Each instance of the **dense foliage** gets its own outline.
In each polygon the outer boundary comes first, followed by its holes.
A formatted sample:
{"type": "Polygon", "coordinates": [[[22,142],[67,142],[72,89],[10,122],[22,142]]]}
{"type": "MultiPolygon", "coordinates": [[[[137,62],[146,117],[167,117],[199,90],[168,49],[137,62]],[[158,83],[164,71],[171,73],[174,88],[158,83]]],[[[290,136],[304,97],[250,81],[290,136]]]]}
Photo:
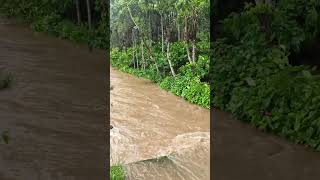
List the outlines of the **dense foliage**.
{"type": "Polygon", "coordinates": [[[305,144],[314,148],[320,151],[320,81],[319,77],[312,67],[302,66],[294,66],[289,64],[288,57],[290,53],[298,52],[303,45],[311,41],[319,36],[320,19],[319,12],[320,5],[319,1],[309,0],[280,0],[278,4],[273,5],[267,4],[260,4],[255,6],[248,4],[241,13],[231,15],[222,21],[224,37],[217,40],[214,44],[214,59],[212,67],[214,74],[213,78],[214,106],[231,112],[238,118],[251,123],[262,129],[272,132],[287,138],[295,142],[305,144]]]}
{"type": "Polygon", "coordinates": [[[190,102],[209,108],[210,104],[209,69],[209,0],[171,0],[167,1],[155,0],[149,0],[143,1],[133,0],[128,2],[123,0],[114,0],[111,4],[111,45],[112,49],[111,54],[111,65],[121,70],[142,77],[150,79],[157,83],[164,89],[184,98],[190,102]]]}
{"type": "Polygon", "coordinates": [[[0,13],[10,17],[18,17],[29,22],[34,30],[48,33],[59,37],[76,41],[89,43],[90,47],[108,48],[109,44],[108,40],[109,36],[108,6],[108,2],[103,0],[67,0],[63,1],[49,0],[0,0],[0,13]]]}

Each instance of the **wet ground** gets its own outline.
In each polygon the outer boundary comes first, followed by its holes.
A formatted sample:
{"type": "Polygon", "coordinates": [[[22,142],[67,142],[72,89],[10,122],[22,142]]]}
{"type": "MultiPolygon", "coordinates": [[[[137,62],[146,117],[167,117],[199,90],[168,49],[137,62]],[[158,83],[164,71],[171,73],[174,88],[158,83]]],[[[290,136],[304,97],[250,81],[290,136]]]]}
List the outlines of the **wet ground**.
{"type": "Polygon", "coordinates": [[[134,180],[210,180],[210,115],[209,110],[192,104],[162,89],[157,85],[150,81],[111,69],[110,73],[112,90],[110,96],[111,100],[111,123],[114,127],[111,131],[111,164],[124,164],[127,172],[127,178],[134,180]],[[159,160],[156,160],[157,157],[163,157],[159,160]]]}
{"type": "Polygon", "coordinates": [[[212,165],[214,170],[211,176],[216,180],[235,180],[239,179],[248,180],[316,180],[320,179],[320,173],[319,169],[320,165],[320,152],[314,152],[310,149],[302,146],[293,144],[284,139],[259,131],[255,128],[234,119],[227,114],[217,110],[212,110],[211,113],[213,122],[214,122],[212,130],[214,132],[213,141],[213,154],[212,165]]]}
{"type": "Polygon", "coordinates": [[[78,45],[65,41],[32,32],[27,26],[18,25],[0,17],[0,68],[12,73],[15,79],[14,83],[10,89],[0,91],[0,130],[9,130],[10,141],[8,145],[0,145],[0,180],[7,180],[86,180],[105,179],[106,171],[105,165],[106,159],[106,115],[108,110],[106,105],[107,81],[107,63],[105,54],[100,51],[90,53],[85,45],[78,45]]]}

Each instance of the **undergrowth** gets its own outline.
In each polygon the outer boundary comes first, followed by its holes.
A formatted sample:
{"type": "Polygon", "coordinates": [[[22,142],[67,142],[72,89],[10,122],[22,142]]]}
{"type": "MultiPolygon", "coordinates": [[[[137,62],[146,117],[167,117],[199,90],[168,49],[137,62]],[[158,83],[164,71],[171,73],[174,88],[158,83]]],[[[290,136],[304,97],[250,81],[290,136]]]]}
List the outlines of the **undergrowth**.
{"type": "Polygon", "coordinates": [[[299,51],[304,42],[314,39],[319,33],[320,22],[319,11],[320,6],[319,1],[308,0],[304,1],[300,0],[280,0],[280,2],[274,6],[263,4],[255,6],[247,4],[243,12],[231,15],[222,21],[224,37],[214,42],[214,58],[212,66],[214,72],[212,89],[214,93],[213,102],[214,106],[230,112],[237,118],[253,124],[263,130],[277,134],[294,142],[304,144],[320,151],[320,80],[318,75],[314,72],[314,68],[305,66],[293,66],[289,64],[288,57],[290,53],[299,51]]]}

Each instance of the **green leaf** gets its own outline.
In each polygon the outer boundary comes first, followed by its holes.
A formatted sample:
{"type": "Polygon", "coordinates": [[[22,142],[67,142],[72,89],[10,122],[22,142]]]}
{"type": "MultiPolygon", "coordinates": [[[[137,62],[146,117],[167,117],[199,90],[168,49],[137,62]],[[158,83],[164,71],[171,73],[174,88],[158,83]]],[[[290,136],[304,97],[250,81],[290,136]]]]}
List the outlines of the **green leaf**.
{"type": "Polygon", "coordinates": [[[245,79],[249,86],[256,86],[256,84],[254,80],[250,77],[249,77],[245,79]]]}
{"type": "Polygon", "coordinates": [[[306,70],[303,70],[302,72],[303,76],[309,79],[313,77],[312,76],[310,72],[306,70]]]}

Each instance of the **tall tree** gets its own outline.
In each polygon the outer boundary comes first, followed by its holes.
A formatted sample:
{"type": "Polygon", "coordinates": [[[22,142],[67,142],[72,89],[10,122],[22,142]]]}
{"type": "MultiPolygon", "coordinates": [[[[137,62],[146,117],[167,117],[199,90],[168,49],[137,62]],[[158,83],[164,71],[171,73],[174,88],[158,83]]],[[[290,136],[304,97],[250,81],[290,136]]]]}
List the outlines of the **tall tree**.
{"type": "Polygon", "coordinates": [[[80,1],[79,0],[75,0],[77,15],[77,20],[78,26],[81,22],[81,14],[80,5],[80,1]]]}
{"type": "Polygon", "coordinates": [[[90,31],[92,28],[92,18],[91,9],[91,5],[90,0],[86,0],[87,8],[87,14],[88,20],[88,24],[90,31]]]}

